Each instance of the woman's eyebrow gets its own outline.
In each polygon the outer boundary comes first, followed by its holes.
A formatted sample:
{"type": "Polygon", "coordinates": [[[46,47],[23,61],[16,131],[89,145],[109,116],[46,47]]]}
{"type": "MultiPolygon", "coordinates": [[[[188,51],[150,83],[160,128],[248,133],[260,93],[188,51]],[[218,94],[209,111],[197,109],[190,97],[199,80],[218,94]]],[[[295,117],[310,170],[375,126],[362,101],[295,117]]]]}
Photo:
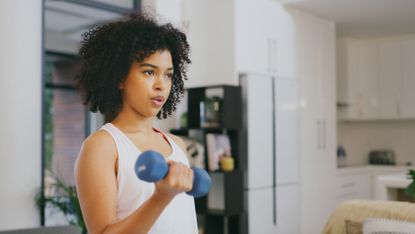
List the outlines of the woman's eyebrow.
{"type": "MultiPolygon", "coordinates": [[[[159,67],[155,65],[147,63],[142,63],[138,66],[142,67],[146,67],[145,66],[151,67],[155,69],[158,69],[159,67]]],[[[171,67],[167,69],[168,71],[173,70],[173,67],[171,67]]]]}

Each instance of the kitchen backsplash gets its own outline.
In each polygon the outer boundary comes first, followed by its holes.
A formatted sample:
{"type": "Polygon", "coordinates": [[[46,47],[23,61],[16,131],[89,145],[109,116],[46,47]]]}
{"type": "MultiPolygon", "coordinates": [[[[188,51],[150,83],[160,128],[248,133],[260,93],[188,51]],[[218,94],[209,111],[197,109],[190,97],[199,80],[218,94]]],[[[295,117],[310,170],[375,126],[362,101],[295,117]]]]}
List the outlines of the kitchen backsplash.
{"type": "Polygon", "coordinates": [[[370,150],[377,149],[390,149],[395,152],[396,162],[401,165],[410,162],[415,166],[415,120],[410,121],[384,121],[350,122],[338,122],[338,143],[343,145],[346,151],[347,157],[347,165],[359,165],[368,163],[368,157],[370,150]]]}

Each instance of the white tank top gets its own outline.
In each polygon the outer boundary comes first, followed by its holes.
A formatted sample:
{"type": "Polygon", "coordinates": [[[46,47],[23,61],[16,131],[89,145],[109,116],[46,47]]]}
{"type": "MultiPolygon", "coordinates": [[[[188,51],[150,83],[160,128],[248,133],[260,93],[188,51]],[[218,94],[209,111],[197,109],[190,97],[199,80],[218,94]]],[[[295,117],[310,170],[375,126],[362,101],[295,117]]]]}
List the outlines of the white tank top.
{"type": "MultiPolygon", "coordinates": [[[[101,128],[109,133],[115,141],[118,153],[118,163],[117,184],[118,188],[117,215],[118,219],[123,219],[130,215],[146,201],[153,194],[155,187],[154,183],[150,183],[140,180],[136,175],[134,168],[135,163],[141,152],[129,138],[119,129],[111,123],[107,123],[101,128]]],[[[169,203],[160,215],[148,233],[151,234],[194,234],[198,233],[194,199],[193,197],[184,193],[180,193],[169,203]]],[[[166,140],[171,144],[172,152],[168,158],[181,163],[190,166],[186,155],[180,147],[169,137],[160,131],[156,130],[165,136],[166,140]]]]}

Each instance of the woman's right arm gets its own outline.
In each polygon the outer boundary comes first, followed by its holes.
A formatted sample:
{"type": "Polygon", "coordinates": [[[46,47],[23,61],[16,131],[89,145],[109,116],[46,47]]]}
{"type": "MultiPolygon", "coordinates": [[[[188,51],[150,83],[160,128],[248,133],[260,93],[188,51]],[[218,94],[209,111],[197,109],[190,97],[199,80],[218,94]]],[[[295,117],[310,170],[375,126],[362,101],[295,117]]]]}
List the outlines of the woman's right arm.
{"type": "Polygon", "coordinates": [[[103,131],[99,131],[89,137],[85,140],[77,159],[75,167],[75,178],[77,191],[84,219],[90,234],[102,234],[109,233],[113,234],[122,233],[147,233],[153,225],[161,213],[174,197],[176,194],[190,190],[192,186],[193,174],[192,170],[181,164],[170,162],[169,172],[166,178],[156,184],[156,188],[154,194],[136,210],[133,214],[122,220],[117,220],[116,214],[117,202],[117,187],[116,172],[117,152],[115,144],[113,140],[109,134],[103,131]]]}

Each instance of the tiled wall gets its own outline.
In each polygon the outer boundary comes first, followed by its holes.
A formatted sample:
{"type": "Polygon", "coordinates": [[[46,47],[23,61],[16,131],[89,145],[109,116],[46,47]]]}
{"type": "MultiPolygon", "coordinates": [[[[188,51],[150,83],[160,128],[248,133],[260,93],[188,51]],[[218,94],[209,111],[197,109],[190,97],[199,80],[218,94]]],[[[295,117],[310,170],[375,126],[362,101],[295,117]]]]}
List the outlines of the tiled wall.
{"type": "Polygon", "coordinates": [[[405,121],[393,120],[393,121],[341,122],[338,123],[338,143],[343,145],[345,147],[347,155],[347,165],[367,164],[368,160],[368,155],[370,150],[375,149],[391,149],[395,151],[397,164],[403,164],[409,161],[415,166],[415,120],[409,121],[405,121]]]}

